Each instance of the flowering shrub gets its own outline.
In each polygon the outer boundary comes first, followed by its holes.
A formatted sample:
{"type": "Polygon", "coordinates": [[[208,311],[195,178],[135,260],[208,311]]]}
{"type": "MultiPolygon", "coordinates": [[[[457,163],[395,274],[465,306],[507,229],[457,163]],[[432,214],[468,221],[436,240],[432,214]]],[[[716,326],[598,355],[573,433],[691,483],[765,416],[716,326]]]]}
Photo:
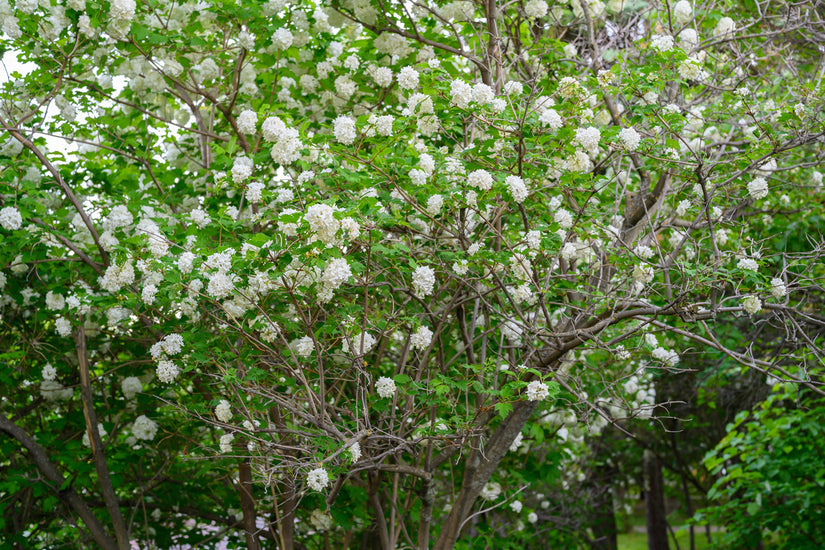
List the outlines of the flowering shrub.
{"type": "Polygon", "coordinates": [[[822,90],[808,83],[816,37],[800,14],[775,5],[756,14],[653,2],[491,3],[262,2],[179,4],[69,0],[65,6],[22,2],[2,5],[3,46],[29,65],[2,84],[0,203],[0,277],[3,361],[0,427],[6,457],[24,448],[37,460],[16,464],[1,491],[20,496],[24,479],[46,478],[89,532],[64,529],[64,518],[28,543],[126,548],[131,540],[164,544],[199,532],[187,519],[221,523],[250,549],[276,537],[284,549],[321,535],[335,547],[375,531],[383,547],[453,548],[481,503],[507,497],[512,529],[545,520],[536,491],[521,494],[502,474],[513,455],[549,446],[568,448],[527,471],[575,469],[572,456],[608,425],[649,418],[655,405],[654,377],[677,370],[682,356],[716,348],[735,364],[816,386],[819,369],[785,369],[785,363],[807,364],[815,352],[801,338],[782,340],[772,357],[759,357],[718,335],[717,324],[738,316],[813,332],[823,274],[814,240],[789,241],[793,223],[821,229],[822,90]],[[766,52],[786,47],[799,70],[777,72],[766,52]],[[88,506],[105,509],[112,523],[104,526],[88,506]],[[129,521],[155,512],[164,520],[129,521]]]}

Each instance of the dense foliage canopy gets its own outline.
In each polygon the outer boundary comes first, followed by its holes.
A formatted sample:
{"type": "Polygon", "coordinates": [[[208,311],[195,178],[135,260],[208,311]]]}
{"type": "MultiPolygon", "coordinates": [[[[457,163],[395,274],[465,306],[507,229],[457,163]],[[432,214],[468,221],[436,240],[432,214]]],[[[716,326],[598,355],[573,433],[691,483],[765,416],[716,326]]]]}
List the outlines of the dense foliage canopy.
{"type": "Polygon", "coordinates": [[[4,60],[14,59],[0,91],[0,539],[10,547],[389,548],[573,547],[599,544],[600,518],[628,500],[655,455],[694,492],[712,489],[701,517],[728,523],[731,545],[757,542],[766,529],[791,546],[805,547],[780,509],[806,515],[811,534],[822,527],[823,470],[791,456],[808,440],[821,439],[823,310],[823,10],[821,2],[583,0],[555,1],[203,0],[196,2],[113,0],[0,0],[4,60]],[[689,417],[705,431],[667,450],[664,433],[689,429],[689,417]]]}

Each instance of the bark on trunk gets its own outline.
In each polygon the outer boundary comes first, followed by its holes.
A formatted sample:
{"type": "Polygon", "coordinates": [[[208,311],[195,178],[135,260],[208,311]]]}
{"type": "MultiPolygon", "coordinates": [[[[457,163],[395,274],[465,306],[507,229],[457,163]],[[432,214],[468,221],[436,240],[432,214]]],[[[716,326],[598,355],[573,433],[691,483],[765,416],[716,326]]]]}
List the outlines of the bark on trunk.
{"type": "Polygon", "coordinates": [[[490,478],[515,438],[537,406],[538,402],[524,401],[515,404],[513,410],[501,423],[483,446],[470,451],[466,460],[464,476],[461,490],[434,546],[434,550],[450,550],[454,548],[475,501],[483,487],[490,478]]]}
{"type": "Polygon", "coordinates": [[[85,420],[99,485],[115,534],[118,548],[122,550],[127,550],[131,547],[129,534],[121,511],[119,502],[112,484],[107,461],[98,429],[98,421],[94,407],[94,402],[91,384],[84,328],[80,326],[76,334],[76,346],[80,375],[82,401],[85,420]]]}
{"type": "Polygon", "coordinates": [[[646,452],[644,459],[644,467],[646,482],[645,504],[648,541],[648,550],[669,550],[669,546],[663,484],[662,467],[658,459],[652,453],[646,452]]]}

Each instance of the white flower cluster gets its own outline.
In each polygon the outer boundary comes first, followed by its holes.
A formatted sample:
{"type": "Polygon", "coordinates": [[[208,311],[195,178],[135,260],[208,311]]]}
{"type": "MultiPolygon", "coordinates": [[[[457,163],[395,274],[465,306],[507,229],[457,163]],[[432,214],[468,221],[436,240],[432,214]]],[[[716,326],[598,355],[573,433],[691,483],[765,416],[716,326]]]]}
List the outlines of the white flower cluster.
{"type": "Polygon", "coordinates": [[[556,110],[549,108],[543,111],[538,120],[543,124],[547,125],[553,131],[560,129],[563,125],[563,121],[561,117],[556,110]]]}
{"type": "Polygon", "coordinates": [[[505,177],[505,182],[514,201],[520,204],[528,197],[528,191],[525,182],[521,177],[513,175],[505,177]]]}
{"type": "Polygon", "coordinates": [[[413,67],[403,67],[397,76],[397,80],[400,88],[405,89],[413,90],[419,86],[419,74],[413,67]]]}
{"type": "Polygon", "coordinates": [[[635,129],[631,127],[632,128],[624,128],[619,132],[618,137],[621,142],[623,147],[629,152],[636,151],[641,141],[641,137],[635,129]]]}
{"type": "Polygon", "coordinates": [[[434,290],[434,286],[436,281],[434,269],[426,266],[418,266],[413,273],[412,285],[415,295],[421,298],[432,294],[434,290]]]}
{"type": "Polygon", "coordinates": [[[754,271],[754,272],[758,271],[758,262],[752,258],[744,257],[739,259],[737,266],[740,269],[750,271],[754,271]]]}
{"type": "Polygon", "coordinates": [[[667,52],[672,50],[674,46],[674,41],[672,36],[668,35],[657,35],[652,36],[651,43],[651,47],[661,52],[667,52]]]}
{"type": "Polygon", "coordinates": [[[148,241],[149,249],[153,256],[159,258],[164,256],[168,253],[169,247],[169,243],[158,225],[152,220],[148,218],[142,218],[138,223],[135,229],[136,233],[147,237],[148,241]]]}
{"type": "Polygon", "coordinates": [[[783,280],[779,278],[773,278],[771,281],[771,293],[775,298],[779,299],[783,297],[787,294],[787,288],[783,280]]]}
{"type": "Polygon", "coordinates": [[[524,7],[525,14],[531,18],[539,18],[543,17],[547,14],[548,8],[548,3],[544,0],[528,0],[524,7]]]}
{"type": "Polygon", "coordinates": [[[341,226],[340,221],[334,217],[335,210],[332,206],[325,204],[317,203],[309,206],[304,217],[314,235],[313,239],[317,239],[330,246],[336,244],[336,235],[341,226]]]}
{"type": "MultiPolygon", "coordinates": [[[[351,339],[353,348],[353,354],[355,355],[368,354],[376,344],[377,340],[369,332],[362,332],[351,339]]],[[[342,345],[343,353],[347,353],[350,351],[349,342],[345,339],[342,345]]]]}
{"type": "Polygon", "coordinates": [[[534,380],[528,384],[526,392],[529,401],[542,401],[549,397],[549,389],[548,385],[537,380],[534,380]]]}
{"type": "Polygon", "coordinates": [[[273,144],[270,154],[274,162],[284,165],[288,165],[296,161],[300,156],[300,151],[303,145],[299,137],[299,133],[296,128],[288,127],[280,118],[272,116],[264,120],[261,129],[264,140],[273,144]]]}
{"type": "Polygon", "coordinates": [[[249,178],[254,170],[254,165],[253,160],[243,155],[239,155],[235,160],[231,171],[233,182],[237,184],[241,184],[249,178]]]}
{"type": "Polygon", "coordinates": [[[495,482],[487,482],[482,489],[479,494],[480,497],[485,500],[494,500],[500,495],[502,491],[502,487],[499,483],[495,482]]]}
{"type": "Polygon", "coordinates": [[[598,148],[601,136],[599,129],[592,127],[585,128],[577,128],[574,141],[577,143],[590,154],[594,155],[598,152],[598,148]]]}
{"type": "Polygon", "coordinates": [[[333,291],[337,289],[349,279],[352,275],[350,266],[345,258],[336,258],[329,261],[325,267],[321,275],[318,293],[318,300],[323,303],[327,303],[332,299],[333,291]]]}
{"type": "Polygon", "coordinates": [[[0,209],[0,226],[9,231],[20,229],[22,225],[22,216],[16,207],[12,206],[8,206],[0,209]]]}
{"type": "Polygon", "coordinates": [[[179,375],[180,369],[166,356],[172,356],[176,355],[182,351],[183,343],[183,339],[181,335],[177,334],[169,334],[150,348],[150,353],[157,364],[156,373],[159,380],[165,383],[171,383],[179,375]]]}
{"type": "Polygon", "coordinates": [[[768,187],[767,182],[764,177],[758,176],[748,183],[747,188],[750,195],[753,199],[758,200],[763,198],[768,195],[768,187]]]}
{"type": "Polygon", "coordinates": [[[232,412],[231,405],[226,399],[222,399],[215,408],[215,415],[219,421],[226,423],[230,422],[232,418],[232,412]]]}
{"type": "Polygon", "coordinates": [[[380,377],[375,385],[376,391],[381,398],[392,398],[397,390],[394,380],[388,377],[380,377]]]}
{"type": "Polygon", "coordinates": [[[427,326],[421,325],[416,332],[411,335],[411,345],[413,349],[417,349],[423,351],[427,349],[432,341],[433,333],[427,326]]]}
{"type": "Polygon", "coordinates": [[[677,365],[680,359],[678,353],[672,350],[668,350],[662,347],[656,347],[652,352],[653,357],[661,361],[666,365],[671,367],[677,365]]]}
{"type": "Polygon", "coordinates": [[[110,264],[103,276],[99,278],[99,284],[105,290],[111,293],[117,293],[122,287],[130,285],[134,282],[135,278],[134,268],[130,261],[125,261],[122,265],[110,264]]]}
{"type": "Polygon", "coordinates": [[[238,131],[243,134],[255,134],[257,130],[257,113],[251,110],[243,110],[236,120],[238,131]]]}
{"type": "Polygon", "coordinates": [[[220,437],[219,445],[221,453],[228,454],[232,452],[233,448],[232,444],[234,439],[234,434],[225,434],[220,437]]]}
{"type": "Polygon", "coordinates": [[[123,379],[121,383],[121,389],[125,398],[129,400],[133,399],[137,393],[142,391],[143,387],[141,382],[139,378],[132,376],[123,379]]]}
{"type": "Polygon", "coordinates": [[[134,422],[132,428],[132,433],[135,438],[141,440],[150,441],[155,438],[158,428],[157,423],[150,419],[144,415],[140,415],[134,422]]]}
{"type": "Polygon", "coordinates": [[[762,310],[762,303],[759,297],[754,295],[746,296],[742,301],[742,306],[745,311],[750,315],[754,315],[758,313],[762,310]]]}
{"type": "Polygon", "coordinates": [[[492,177],[486,170],[480,169],[469,173],[467,177],[467,182],[469,186],[477,188],[483,191],[491,190],[493,183],[492,177]]]}
{"type": "Polygon", "coordinates": [[[337,141],[345,145],[351,145],[355,140],[357,135],[355,123],[352,118],[342,115],[336,118],[333,122],[333,132],[337,141]]]}
{"type": "Polygon", "coordinates": [[[320,467],[310,471],[307,477],[307,483],[310,488],[316,491],[321,491],[329,485],[329,475],[325,469],[320,467]]]}
{"type": "Polygon", "coordinates": [[[65,305],[65,298],[60,294],[52,291],[48,291],[46,295],[45,302],[48,309],[55,310],[61,310],[65,305]]]}

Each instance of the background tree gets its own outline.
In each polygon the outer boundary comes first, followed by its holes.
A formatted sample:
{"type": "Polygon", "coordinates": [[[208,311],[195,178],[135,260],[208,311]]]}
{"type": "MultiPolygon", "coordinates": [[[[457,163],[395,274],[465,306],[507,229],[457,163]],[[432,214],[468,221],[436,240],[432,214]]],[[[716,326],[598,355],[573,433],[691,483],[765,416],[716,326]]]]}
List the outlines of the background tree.
{"type": "MultiPolygon", "coordinates": [[[[2,533],[15,545],[121,548],[139,544],[298,548],[303,547],[454,548],[505,535],[517,546],[564,503],[540,498],[533,486],[599,479],[598,435],[607,427],[655,413],[657,379],[679,372],[683,356],[719,353],[739,369],[777,377],[821,396],[820,244],[822,159],[821,20],[815,4],[708,4],[575,1],[570,4],[470,2],[153,2],[73,0],[0,4],[4,48],[32,66],[3,82],[0,193],[2,320],[2,533]],[[730,337],[733,319],[787,330],[766,356],[730,337]]],[[[581,528],[561,520],[545,541],[574,544],[581,528]]],[[[597,502],[608,493],[593,489],[584,502],[597,502]]]]}

